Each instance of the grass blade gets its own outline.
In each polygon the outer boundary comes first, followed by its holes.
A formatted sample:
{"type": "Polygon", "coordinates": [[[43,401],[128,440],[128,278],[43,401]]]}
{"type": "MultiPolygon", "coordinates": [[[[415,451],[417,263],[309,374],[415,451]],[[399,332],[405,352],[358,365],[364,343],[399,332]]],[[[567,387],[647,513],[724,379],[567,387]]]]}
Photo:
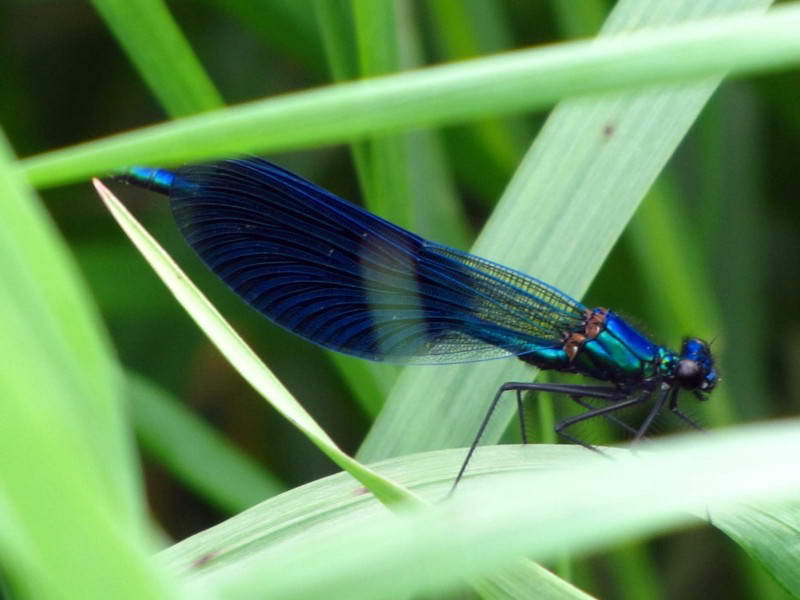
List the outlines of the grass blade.
{"type": "Polygon", "coordinates": [[[142,446],[188,486],[225,513],[234,514],[285,490],[285,486],[258,464],[153,383],[140,376],[128,373],[128,388],[136,431],[142,446]]]}
{"type": "MultiPolygon", "coordinates": [[[[474,252],[541,278],[576,297],[581,297],[649,188],[720,81],[719,77],[697,83],[659,87],[636,93],[624,93],[568,101],[559,106],[550,117],[474,247],[474,252]]],[[[502,382],[530,379],[531,370],[518,361],[495,361],[482,364],[405,368],[385,408],[358,454],[367,462],[423,450],[469,445],[485,412],[487,403],[502,382]]],[[[630,27],[663,24],[653,19],[675,20],[687,15],[696,16],[696,2],[671,3],[672,12],[649,14],[638,0],[618,4],[605,31],[609,34],[630,27]]],[[[501,404],[484,437],[486,444],[498,440],[513,411],[512,403],[501,404]]],[[[738,6],[764,6],[764,2],[740,2],[738,6]]],[[[707,3],[718,10],[730,2],[707,3]]]]}
{"type": "MultiPolygon", "coordinates": [[[[199,115],[49,153],[24,161],[24,171],[35,186],[49,186],[73,181],[128,164],[166,164],[244,152],[271,152],[360,139],[365,136],[402,128],[452,124],[487,115],[500,115],[548,106],[562,97],[702,78],[724,72],[739,74],[778,69],[800,61],[800,4],[789,4],[773,10],[766,16],[748,15],[723,17],[633,34],[617,35],[589,42],[572,42],[539,49],[521,51],[299,93],[199,115]]],[[[718,5],[710,0],[693,4],[692,16],[702,15],[701,8],[718,5]]],[[[728,8],[766,5],[726,2],[728,8]]],[[[668,6],[685,6],[676,2],[668,6]]]]}
{"type": "MultiPolygon", "coordinates": [[[[348,0],[315,0],[313,4],[330,71],[334,80],[338,82],[357,78],[360,70],[353,42],[355,36],[353,18],[353,3],[348,0]]],[[[365,413],[373,418],[379,413],[384,400],[398,373],[398,369],[390,365],[382,365],[334,352],[326,353],[348,383],[352,393],[365,413]]],[[[371,153],[372,144],[367,140],[351,144],[350,149],[355,166],[364,204],[376,209],[376,188],[374,180],[373,157],[371,153]]]]}
{"type": "Polygon", "coordinates": [[[322,74],[325,70],[325,63],[319,38],[313,22],[309,15],[312,9],[310,0],[272,0],[268,2],[253,2],[249,0],[205,0],[206,3],[217,6],[219,10],[231,14],[244,26],[252,30],[272,49],[283,51],[301,61],[315,73],[322,74]]]}
{"type": "MultiPolygon", "coordinates": [[[[375,212],[415,231],[460,248],[466,247],[470,234],[463,211],[456,197],[454,184],[448,173],[444,153],[435,132],[420,131],[394,135],[352,144],[351,148],[366,206],[375,212]]],[[[330,67],[335,79],[339,81],[356,77],[359,73],[363,78],[414,67],[421,62],[420,44],[416,37],[410,5],[398,3],[355,2],[352,6],[358,16],[357,21],[359,58],[358,65],[352,49],[353,27],[353,13],[347,3],[322,0],[315,5],[330,67]],[[387,46],[396,46],[392,52],[387,51],[387,46]]],[[[331,359],[347,380],[365,412],[374,417],[378,412],[398,372],[395,367],[368,363],[332,352],[331,359]]]]}
{"type": "Polygon", "coordinates": [[[3,576],[14,584],[14,591],[28,598],[144,599],[172,597],[170,591],[150,563],[143,534],[144,512],[134,478],[134,458],[122,415],[116,368],[86,295],[60,241],[35,197],[15,170],[5,140],[0,138],[0,305],[0,396],[0,515],[3,576]]]}
{"type": "Polygon", "coordinates": [[[796,550],[800,542],[800,506],[795,497],[792,501],[783,503],[748,504],[745,510],[714,517],[714,524],[733,539],[753,558],[764,567],[771,576],[787,591],[795,597],[800,597],[800,572],[797,568],[797,557],[796,550]]]}
{"type": "MultiPolygon", "coordinates": [[[[553,558],[565,548],[584,553],[645,534],[671,530],[696,522],[691,513],[731,517],[751,510],[740,502],[777,501],[800,492],[800,482],[793,457],[800,451],[800,421],[727,430],[715,436],[689,435],[652,444],[647,453],[614,452],[615,460],[588,458],[576,446],[488,447],[471,478],[452,500],[407,519],[397,519],[377,510],[371,499],[351,495],[346,483],[331,477],[289,492],[200,535],[178,544],[161,555],[165,562],[189,584],[188,589],[212,589],[228,597],[325,598],[376,598],[451,589],[459,580],[496,571],[522,554],[539,559],[553,558]],[[313,563],[313,573],[295,566],[313,563]]],[[[440,451],[392,460],[375,468],[414,487],[421,495],[434,500],[446,492],[450,472],[462,458],[456,451],[440,451]]]]}
{"type": "MultiPolygon", "coordinates": [[[[664,332],[671,330],[699,336],[705,339],[713,339],[723,328],[710,278],[701,261],[694,258],[703,255],[697,242],[698,236],[692,234],[691,224],[685,222],[684,216],[678,207],[673,204],[674,195],[668,185],[663,182],[655,186],[631,223],[629,236],[648,296],[652,298],[653,311],[653,322],[664,332]],[[663,281],[670,281],[671,285],[665,291],[663,281]],[[664,253],[663,248],[670,248],[670,252],[664,253]]],[[[715,390],[713,401],[703,407],[712,424],[719,426],[734,422],[730,397],[724,385],[719,390],[715,390]]]]}
{"type": "Polygon", "coordinates": [[[336,445],[260,360],[157,243],[99,180],[94,180],[95,187],[109,210],[122,228],[184,308],[239,373],[281,414],[300,430],[325,454],[336,464],[347,471],[383,501],[390,505],[404,500],[413,503],[417,502],[416,497],[403,488],[379,476],[341,451],[336,445]]]}
{"type": "MultiPolygon", "coordinates": [[[[370,210],[395,223],[408,227],[411,221],[410,206],[407,201],[410,196],[407,157],[404,151],[402,135],[373,135],[364,143],[358,145],[353,151],[364,151],[364,160],[357,161],[362,188],[367,191],[364,202],[370,210]]],[[[374,3],[370,0],[351,0],[357,58],[357,72],[360,78],[366,79],[398,71],[400,66],[395,14],[395,2],[374,3]]]]}
{"type": "Polygon", "coordinates": [[[163,0],[93,0],[94,5],[108,25],[153,93],[171,116],[178,117],[220,108],[223,104],[222,99],[169,12],[163,0]]]}
{"type": "MultiPolygon", "coordinates": [[[[520,118],[508,119],[483,119],[464,127],[450,128],[444,134],[454,171],[467,186],[481,195],[483,200],[492,206],[524,153],[528,140],[533,129],[520,118]]],[[[501,3],[482,0],[440,0],[425,4],[424,8],[436,32],[432,41],[436,44],[439,58],[445,61],[461,60],[508,50],[515,45],[508,20],[501,3]]]]}
{"type": "MultiPolygon", "coordinates": [[[[22,181],[11,173],[17,166],[11,162],[5,140],[0,133],[0,165],[2,169],[3,201],[0,210],[0,268],[9,298],[26,330],[25,337],[32,343],[37,342],[47,357],[47,364],[56,364],[60,367],[62,393],[55,396],[65,403],[60,408],[70,414],[72,425],[91,444],[95,469],[104,481],[103,494],[121,522],[135,528],[141,525],[144,514],[140,484],[136,477],[138,469],[120,394],[121,376],[112,351],[90,297],[68,252],[38,200],[22,181]]],[[[9,366],[15,364],[14,337],[3,337],[9,366]]]]}

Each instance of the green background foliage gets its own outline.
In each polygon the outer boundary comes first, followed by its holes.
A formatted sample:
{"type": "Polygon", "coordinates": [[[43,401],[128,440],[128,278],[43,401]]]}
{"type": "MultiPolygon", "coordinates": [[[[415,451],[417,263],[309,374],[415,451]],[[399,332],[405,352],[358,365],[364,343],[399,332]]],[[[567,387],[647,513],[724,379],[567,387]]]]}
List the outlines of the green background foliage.
{"type": "MultiPolygon", "coordinates": [[[[760,21],[761,0],[624,0],[615,8],[602,0],[558,0],[525,3],[501,0],[317,0],[221,1],[97,0],[88,2],[8,0],[0,8],[0,125],[7,140],[0,154],[0,344],[2,528],[0,547],[7,594],[22,597],[168,597],[175,582],[158,574],[147,553],[224,521],[222,526],[168,550],[156,562],[180,573],[187,564],[213,562],[220,547],[235,548],[216,573],[187,578],[194,595],[219,591],[244,599],[259,590],[258,572],[281,573],[281,556],[313,558],[302,544],[276,545],[293,534],[286,521],[266,525],[277,514],[330,528],[340,512],[357,545],[375,542],[364,529],[379,529],[341,480],[314,481],[338,470],[313,444],[263,402],[200,331],[109,217],[87,179],[131,162],[158,164],[256,152],[429,238],[496,259],[631,317],[655,340],[675,348],[686,333],[713,339],[725,382],[707,405],[689,411],[712,428],[795,415],[800,401],[800,288],[796,277],[800,256],[797,162],[800,140],[799,5],[788,2],[760,21]],[[744,8],[755,10],[742,18],[620,37],[621,32],[723,14],[744,8]],[[236,581],[223,568],[243,557],[260,566],[236,581]],[[548,44],[592,37],[603,29],[605,43],[548,44]],[[230,522],[224,519],[269,498],[274,500],[230,522]],[[562,102],[543,128],[547,109],[560,99],[594,93],[562,102]],[[717,87],[723,69],[736,75],[717,87]],[[441,71],[414,69],[449,62],[441,71]],[[334,82],[341,86],[294,94],[334,82]]],[[[468,444],[493,390],[505,379],[530,380],[535,373],[515,361],[400,370],[327,353],[265,322],[206,271],[180,238],[163,198],[116,185],[116,193],[343,451],[366,462],[468,444]]],[[[602,598],[706,598],[780,598],[800,594],[800,576],[780,550],[796,542],[796,510],[761,510],[781,526],[764,533],[758,518],[722,515],[714,522],[732,538],[707,525],[641,542],[630,538],[664,529],[631,525],[613,544],[588,540],[575,557],[552,551],[553,543],[518,548],[556,571],[558,580],[526,560],[495,576],[455,559],[436,575],[469,573],[472,592],[485,597],[581,597],[575,587],[602,598]]],[[[282,595],[354,597],[348,561],[362,556],[321,543],[337,560],[305,582],[274,580],[282,595]]],[[[462,453],[389,465],[387,474],[412,487],[447,482],[462,453]]],[[[543,455],[480,454],[475,474],[491,476],[520,464],[565,468],[586,458],[570,448],[543,455]]],[[[543,404],[530,410],[534,419],[570,414],[567,406],[543,404]]],[[[405,565],[378,551],[389,587],[405,565]]],[[[407,591],[453,587],[421,572],[407,591]]],[[[486,439],[500,440],[513,408],[508,403],[486,439]]],[[[360,590],[366,598],[395,589],[373,582],[360,590]]],[[[434,541],[420,540],[419,553],[436,557],[434,541]]],[[[499,565],[509,556],[487,548],[488,562],[499,565]]],[[[608,435],[601,428],[585,432],[593,440],[608,435]]]]}

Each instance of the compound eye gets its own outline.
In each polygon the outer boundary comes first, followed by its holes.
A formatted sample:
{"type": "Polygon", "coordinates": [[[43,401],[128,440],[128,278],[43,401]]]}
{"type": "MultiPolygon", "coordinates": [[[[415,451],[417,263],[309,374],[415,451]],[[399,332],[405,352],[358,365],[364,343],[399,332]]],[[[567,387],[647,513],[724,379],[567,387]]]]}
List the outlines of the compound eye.
{"type": "Polygon", "coordinates": [[[697,389],[703,382],[703,373],[701,367],[696,361],[689,359],[682,359],[679,362],[676,372],[676,378],[682,387],[688,389],[697,389]]]}

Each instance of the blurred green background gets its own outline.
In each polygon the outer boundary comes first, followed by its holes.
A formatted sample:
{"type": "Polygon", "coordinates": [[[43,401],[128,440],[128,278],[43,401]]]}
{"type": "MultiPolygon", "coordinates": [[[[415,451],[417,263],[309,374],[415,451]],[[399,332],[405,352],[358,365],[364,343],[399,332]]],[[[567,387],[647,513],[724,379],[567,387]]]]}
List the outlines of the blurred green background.
{"type": "MultiPolygon", "coordinates": [[[[800,139],[800,75],[791,72],[725,83],[716,94],[608,260],[587,297],[587,304],[609,306],[633,318],[657,341],[675,347],[687,333],[714,338],[730,408],[706,418],[714,424],[746,422],[797,414],[800,401],[800,304],[800,220],[798,170],[800,139]]],[[[73,251],[93,293],[122,363],[188,406],[274,477],[252,488],[253,503],[270,490],[295,486],[335,471],[333,465],[258,398],[205,339],[102,208],[88,183],[42,191],[47,206],[73,251]]],[[[66,0],[5,0],[0,7],[0,121],[18,156],[23,157],[161,121],[167,117],[90,3],[66,0]]],[[[228,105],[331,82],[331,78],[312,1],[187,0],[170,2],[172,12],[228,105]]],[[[205,270],[179,237],[165,201],[152,195],[123,187],[119,194],[307,409],[348,453],[355,453],[373,418],[328,354],[262,320],[205,270]]],[[[434,0],[402,3],[402,15],[419,35],[420,62],[428,64],[595,34],[611,4],[598,0],[567,0],[543,2],[434,0]],[[459,36],[458,18],[471,27],[469,35],[459,36]]],[[[748,590],[779,595],[755,569],[738,569],[738,581],[729,577],[744,558],[722,534],[706,529],[654,541],[643,553],[602,556],[575,566],[577,585],[602,597],[625,597],[627,589],[660,589],[663,597],[706,598],[712,589],[732,598],[749,596],[748,590]],[[626,578],[641,574],[657,577],[658,585],[630,586],[626,578]],[[631,556],[650,565],[625,569],[631,556]]],[[[545,117],[539,114],[438,131],[471,232],[466,237],[443,240],[468,248],[545,117]]],[[[159,524],[176,540],[207,527],[246,504],[247,494],[228,500],[210,496],[173,468],[160,439],[148,437],[147,419],[158,413],[137,413],[150,501],[159,524]]],[[[268,158],[356,202],[362,190],[348,148],[336,147],[268,158]]]]}

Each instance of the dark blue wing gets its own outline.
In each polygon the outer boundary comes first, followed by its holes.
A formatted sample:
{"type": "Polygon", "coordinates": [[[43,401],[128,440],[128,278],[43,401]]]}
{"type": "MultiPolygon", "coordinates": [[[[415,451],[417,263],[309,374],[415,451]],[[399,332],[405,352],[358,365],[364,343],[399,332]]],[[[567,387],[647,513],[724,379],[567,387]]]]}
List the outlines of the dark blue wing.
{"type": "Polygon", "coordinates": [[[324,347],[370,359],[406,363],[436,363],[459,362],[523,354],[538,348],[560,346],[567,331],[580,330],[585,309],[581,304],[543,282],[475,256],[422,239],[278,167],[259,159],[245,159],[181,168],[170,190],[172,211],[183,234],[207,265],[247,302],[274,322],[324,347]]]}

